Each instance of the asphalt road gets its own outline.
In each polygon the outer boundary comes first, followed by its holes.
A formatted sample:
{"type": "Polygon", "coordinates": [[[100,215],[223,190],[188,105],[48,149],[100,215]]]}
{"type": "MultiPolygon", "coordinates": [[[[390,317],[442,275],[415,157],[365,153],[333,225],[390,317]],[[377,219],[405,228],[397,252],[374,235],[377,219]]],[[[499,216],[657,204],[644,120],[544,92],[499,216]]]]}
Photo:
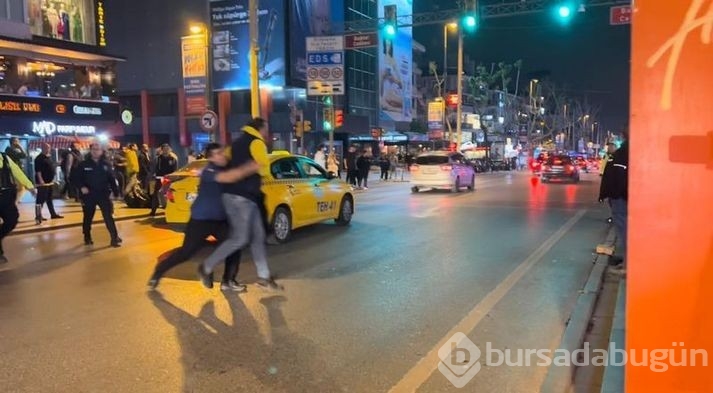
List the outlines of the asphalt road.
{"type": "MultiPolygon", "coordinates": [[[[455,332],[462,332],[481,348],[557,348],[578,293],[592,268],[592,249],[606,235],[606,211],[596,202],[599,178],[585,174],[580,184],[538,184],[525,173],[480,175],[473,193],[424,192],[412,195],[408,183],[376,184],[357,196],[357,211],[351,226],[344,228],[327,223],[297,231],[289,244],[269,247],[269,264],[287,290],[281,294],[264,293],[253,285],[242,295],[204,289],[195,279],[195,263],[186,263],[168,274],[156,293],[147,293],[145,285],[158,255],[180,244],[182,234],[148,219],[118,223],[125,245],[119,249],[108,249],[109,238],[102,226],[94,226],[95,248],[84,248],[80,228],[9,237],[4,246],[11,263],[0,267],[0,379],[3,392],[387,392],[442,392],[458,390],[439,372],[437,350],[455,332]]],[[[547,373],[547,367],[483,367],[461,392],[537,392],[547,373]]],[[[247,284],[254,281],[255,273],[248,254],[239,275],[247,284]]]]}

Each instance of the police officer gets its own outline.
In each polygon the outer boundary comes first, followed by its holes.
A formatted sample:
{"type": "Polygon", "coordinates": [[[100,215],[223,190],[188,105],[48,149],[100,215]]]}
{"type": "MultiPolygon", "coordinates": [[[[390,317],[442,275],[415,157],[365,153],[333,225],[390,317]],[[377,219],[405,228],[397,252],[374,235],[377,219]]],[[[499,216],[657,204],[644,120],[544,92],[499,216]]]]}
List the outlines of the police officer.
{"type": "Polygon", "coordinates": [[[0,159],[0,217],[2,220],[0,227],[0,263],[5,263],[9,260],[4,256],[4,251],[2,247],[2,240],[16,227],[19,217],[19,212],[16,204],[16,200],[18,191],[18,186],[21,186],[36,194],[33,183],[26,177],[21,168],[5,153],[2,153],[0,159]]]}
{"type": "Polygon", "coordinates": [[[83,232],[85,245],[92,245],[91,228],[97,205],[100,209],[106,226],[111,236],[111,247],[119,247],[122,241],[118,235],[115,223],[112,216],[113,206],[110,196],[111,191],[115,196],[119,194],[118,186],[110,165],[107,161],[103,149],[99,143],[93,143],[90,147],[90,152],[84,161],[79,164],[76,181],[77,187],[80,191],[83,204],[83,232]]]}

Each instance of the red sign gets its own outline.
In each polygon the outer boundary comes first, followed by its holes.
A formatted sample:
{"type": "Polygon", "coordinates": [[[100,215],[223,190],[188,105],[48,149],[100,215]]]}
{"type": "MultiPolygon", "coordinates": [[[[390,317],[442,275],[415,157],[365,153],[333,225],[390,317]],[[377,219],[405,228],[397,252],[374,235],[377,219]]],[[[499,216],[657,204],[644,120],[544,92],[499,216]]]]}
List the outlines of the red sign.
{"type": "Polygon", "coordinates": [[[448,106],[453,107],[457,107],[459,102],[459,99],[458,94],[449,94],[447,97],[447,102],[448,106]]]}
{"type": "Polygon", "coordinates": [[[361,48],[376,47],[378,42],[377,33],[367,33],[367,34],[345,35],[345,45],[346,49],[356,49],[361,48]]]}
{"type": "Polygon", "coordinates": [[[630,5],[626,5],[622,6],[615,6],[610,8],[610,25],[622,25],[631,24],[632,9],[630,5]]]}

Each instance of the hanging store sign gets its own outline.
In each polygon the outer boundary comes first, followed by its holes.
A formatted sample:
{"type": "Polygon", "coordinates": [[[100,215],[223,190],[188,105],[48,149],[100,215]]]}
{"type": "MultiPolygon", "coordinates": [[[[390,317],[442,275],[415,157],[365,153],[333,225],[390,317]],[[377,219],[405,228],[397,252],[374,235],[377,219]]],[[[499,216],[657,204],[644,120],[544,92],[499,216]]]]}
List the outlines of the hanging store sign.
{"type": "Polygon", "coordinates": [[[59,124],[49,121],[34,121],[32,124],[32,132],[42,137],[58,134],[61,135],[96,135],[96,127],[89,125],[71,125],[59,124]]]}

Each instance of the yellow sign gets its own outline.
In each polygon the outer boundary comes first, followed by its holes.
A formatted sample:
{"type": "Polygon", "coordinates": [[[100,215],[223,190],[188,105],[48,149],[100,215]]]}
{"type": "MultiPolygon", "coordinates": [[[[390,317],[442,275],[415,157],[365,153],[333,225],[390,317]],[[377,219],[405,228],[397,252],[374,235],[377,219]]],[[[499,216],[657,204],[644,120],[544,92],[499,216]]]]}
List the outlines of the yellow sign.
{"type": "Polygon", "coordinates": [[[106,39],[105,16],[104,6],[103,1],[97,1],[97,19],[98,39],[99,37],[98,45],[101,47],[105,47],[107,44],[106,39]]]}
{"type": "Polygon", "coordinates": [[[429,128],[438,128],[442,127],[443,116],[444,108],[444,101],[432,101],[428,103],[428,122],[432,127],[429,128]]]}
{"type": "Polygon", "coordinates": [[[205,42],[205,37],[201,35],[194,36],[182,37],[182,54],[183,76],[185,78],[198,78],[207,76],[207,50],[205,42]]]}
{"type": "Polygon", "coordinates": [[[30,112],[37,113],[41,112],[41,108],[40,104],[34,103],[23,102],[11,101],[0,101],[0,112],[30,112]]]}

